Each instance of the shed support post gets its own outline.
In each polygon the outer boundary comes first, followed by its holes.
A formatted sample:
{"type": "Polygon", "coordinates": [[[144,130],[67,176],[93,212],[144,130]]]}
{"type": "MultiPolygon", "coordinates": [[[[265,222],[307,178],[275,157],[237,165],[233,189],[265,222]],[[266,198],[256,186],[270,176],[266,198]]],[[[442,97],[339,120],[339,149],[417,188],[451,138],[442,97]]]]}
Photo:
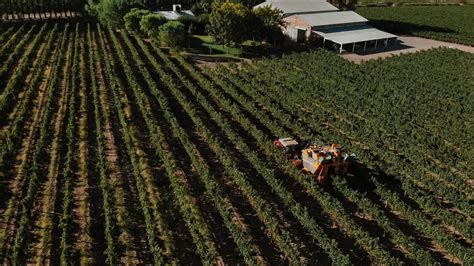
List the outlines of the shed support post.
{"type": "Polygon", "coordinates": [[[355,50],[355,43],[353,43],[352,52],[353,54],[355,50]]]}
{"type": "Polygon", "coordinates": [[[376,40],[375,43],[375,48],[377,48],[377,44],[378,40],[376,40]]]}
{"type": "Polygon", "coordinates": [[[342,53],[342,49],[343,45],[341,42],[340,47],[339,53],[341,54],[342,53]]]}
{"type": "Polygon", "coordinates": [[[323,39],[323,47],[325,47],[325,43],[326,39],[324,37],[323,39]]]}
{"type": "Polygon", "coordinates": [[[389,39],[387,38],[385,43],[385,47],[389,46],[388,45],[389,39]]]}
{"type": "Polygon", "coordinates": [[[364,45],[364,52],[366,50],[366,46],[367,42],[365,40],[364,45]]]}

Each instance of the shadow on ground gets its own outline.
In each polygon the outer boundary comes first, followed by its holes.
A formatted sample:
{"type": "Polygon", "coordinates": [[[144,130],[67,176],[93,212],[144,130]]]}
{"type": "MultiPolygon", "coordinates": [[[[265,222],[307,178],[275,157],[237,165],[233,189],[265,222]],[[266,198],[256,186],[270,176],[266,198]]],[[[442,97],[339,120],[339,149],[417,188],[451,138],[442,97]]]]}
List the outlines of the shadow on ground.
{"type": "Polygon", "coordinates": [[[359,55],[367,55],[380,53],[385,52],[397,51],[402,50],[413,48],[415,47],[407,45],[400,41],[399,44],[391,46],[377,48],[365,50],[366,51],[361,50],[357,50],[353,52],[347,51],[342,54],[348,53],[351,53],[359,55]]]}
{"type": "Polygon", "coordinates": [[[373,19],[375,20],[370,20],[369,24],[374,27],[383,30],[398,34],[403,34],[412,35],[417,32],[428,32],[426,31],[441,33],[458,33],[451,29],[426,25],[415,24],[411,23],[397,21],[387,20],[379,20],[373,19]]]}

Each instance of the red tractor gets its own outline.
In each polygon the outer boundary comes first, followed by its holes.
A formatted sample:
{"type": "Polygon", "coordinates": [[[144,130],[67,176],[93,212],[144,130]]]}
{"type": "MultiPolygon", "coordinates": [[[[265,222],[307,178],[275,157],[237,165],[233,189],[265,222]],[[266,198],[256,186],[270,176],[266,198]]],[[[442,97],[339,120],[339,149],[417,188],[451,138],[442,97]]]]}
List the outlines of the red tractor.
{"type": "Polygon", "coordinates": [[[296,139],[288,137],[284,138],[280,138],[274,141],[273,144],[276,147],[282,149],[285,155],[285,159],[292,160],[292,162],[296,167],[300,168],[302,167],[301,154],[301,150],[308,144],[305,142],[297,141],[296,139]]]}
{"type": "Polygon", "coordinates": [[[279,147],[277,148],[282,148],[285,154],[285,158],[288,159],[299,159],[301,155],[301,150],[302,148],[298,141],[292,138],[286,137],[288,138],[280,138],[276,140],[273,142],[274,146],[279,147]]]}

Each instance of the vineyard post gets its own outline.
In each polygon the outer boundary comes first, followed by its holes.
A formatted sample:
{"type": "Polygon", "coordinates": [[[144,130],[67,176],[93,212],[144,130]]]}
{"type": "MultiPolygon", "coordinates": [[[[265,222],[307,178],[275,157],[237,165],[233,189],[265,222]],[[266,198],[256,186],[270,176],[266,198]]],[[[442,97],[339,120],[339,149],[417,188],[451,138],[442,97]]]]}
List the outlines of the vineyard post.
{"type": "Polygon", "coordinates": [[[40,3],[40,0],[35,0],[35,6],[37,7],[37,11],[35,13],[35,17],[36,19],[36,14],[38,14],[39,18],[40,19],[41,19],[42,7],[42,5],[38,3],[40,3]]]}
{"type": "Polygon", "coordinates": [[[14,3],[10,1],[9,4],[9,5],[11,9],[11,15],[12,13],[11,19],[14,20],[15,18],[15,10],[14,3]]]}

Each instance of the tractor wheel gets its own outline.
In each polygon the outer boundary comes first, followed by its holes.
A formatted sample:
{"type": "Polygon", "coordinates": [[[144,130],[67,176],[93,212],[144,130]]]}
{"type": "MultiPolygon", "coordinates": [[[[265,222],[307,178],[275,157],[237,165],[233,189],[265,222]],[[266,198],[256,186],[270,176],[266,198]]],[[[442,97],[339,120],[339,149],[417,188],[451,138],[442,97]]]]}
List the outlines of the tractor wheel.
{"type": "Polygon", "coordinates": [[[297,168],[300,169],[302,168],[302,161],[298,159],[293,159],[295,160],[292,160],[293,165],[297,168]]]}
{"type": "Polygon", "coordinates": [[[273,142],[273,145],[279,148],[283,146],[282,145],[280,141],[277,140],[273,142]]]}

